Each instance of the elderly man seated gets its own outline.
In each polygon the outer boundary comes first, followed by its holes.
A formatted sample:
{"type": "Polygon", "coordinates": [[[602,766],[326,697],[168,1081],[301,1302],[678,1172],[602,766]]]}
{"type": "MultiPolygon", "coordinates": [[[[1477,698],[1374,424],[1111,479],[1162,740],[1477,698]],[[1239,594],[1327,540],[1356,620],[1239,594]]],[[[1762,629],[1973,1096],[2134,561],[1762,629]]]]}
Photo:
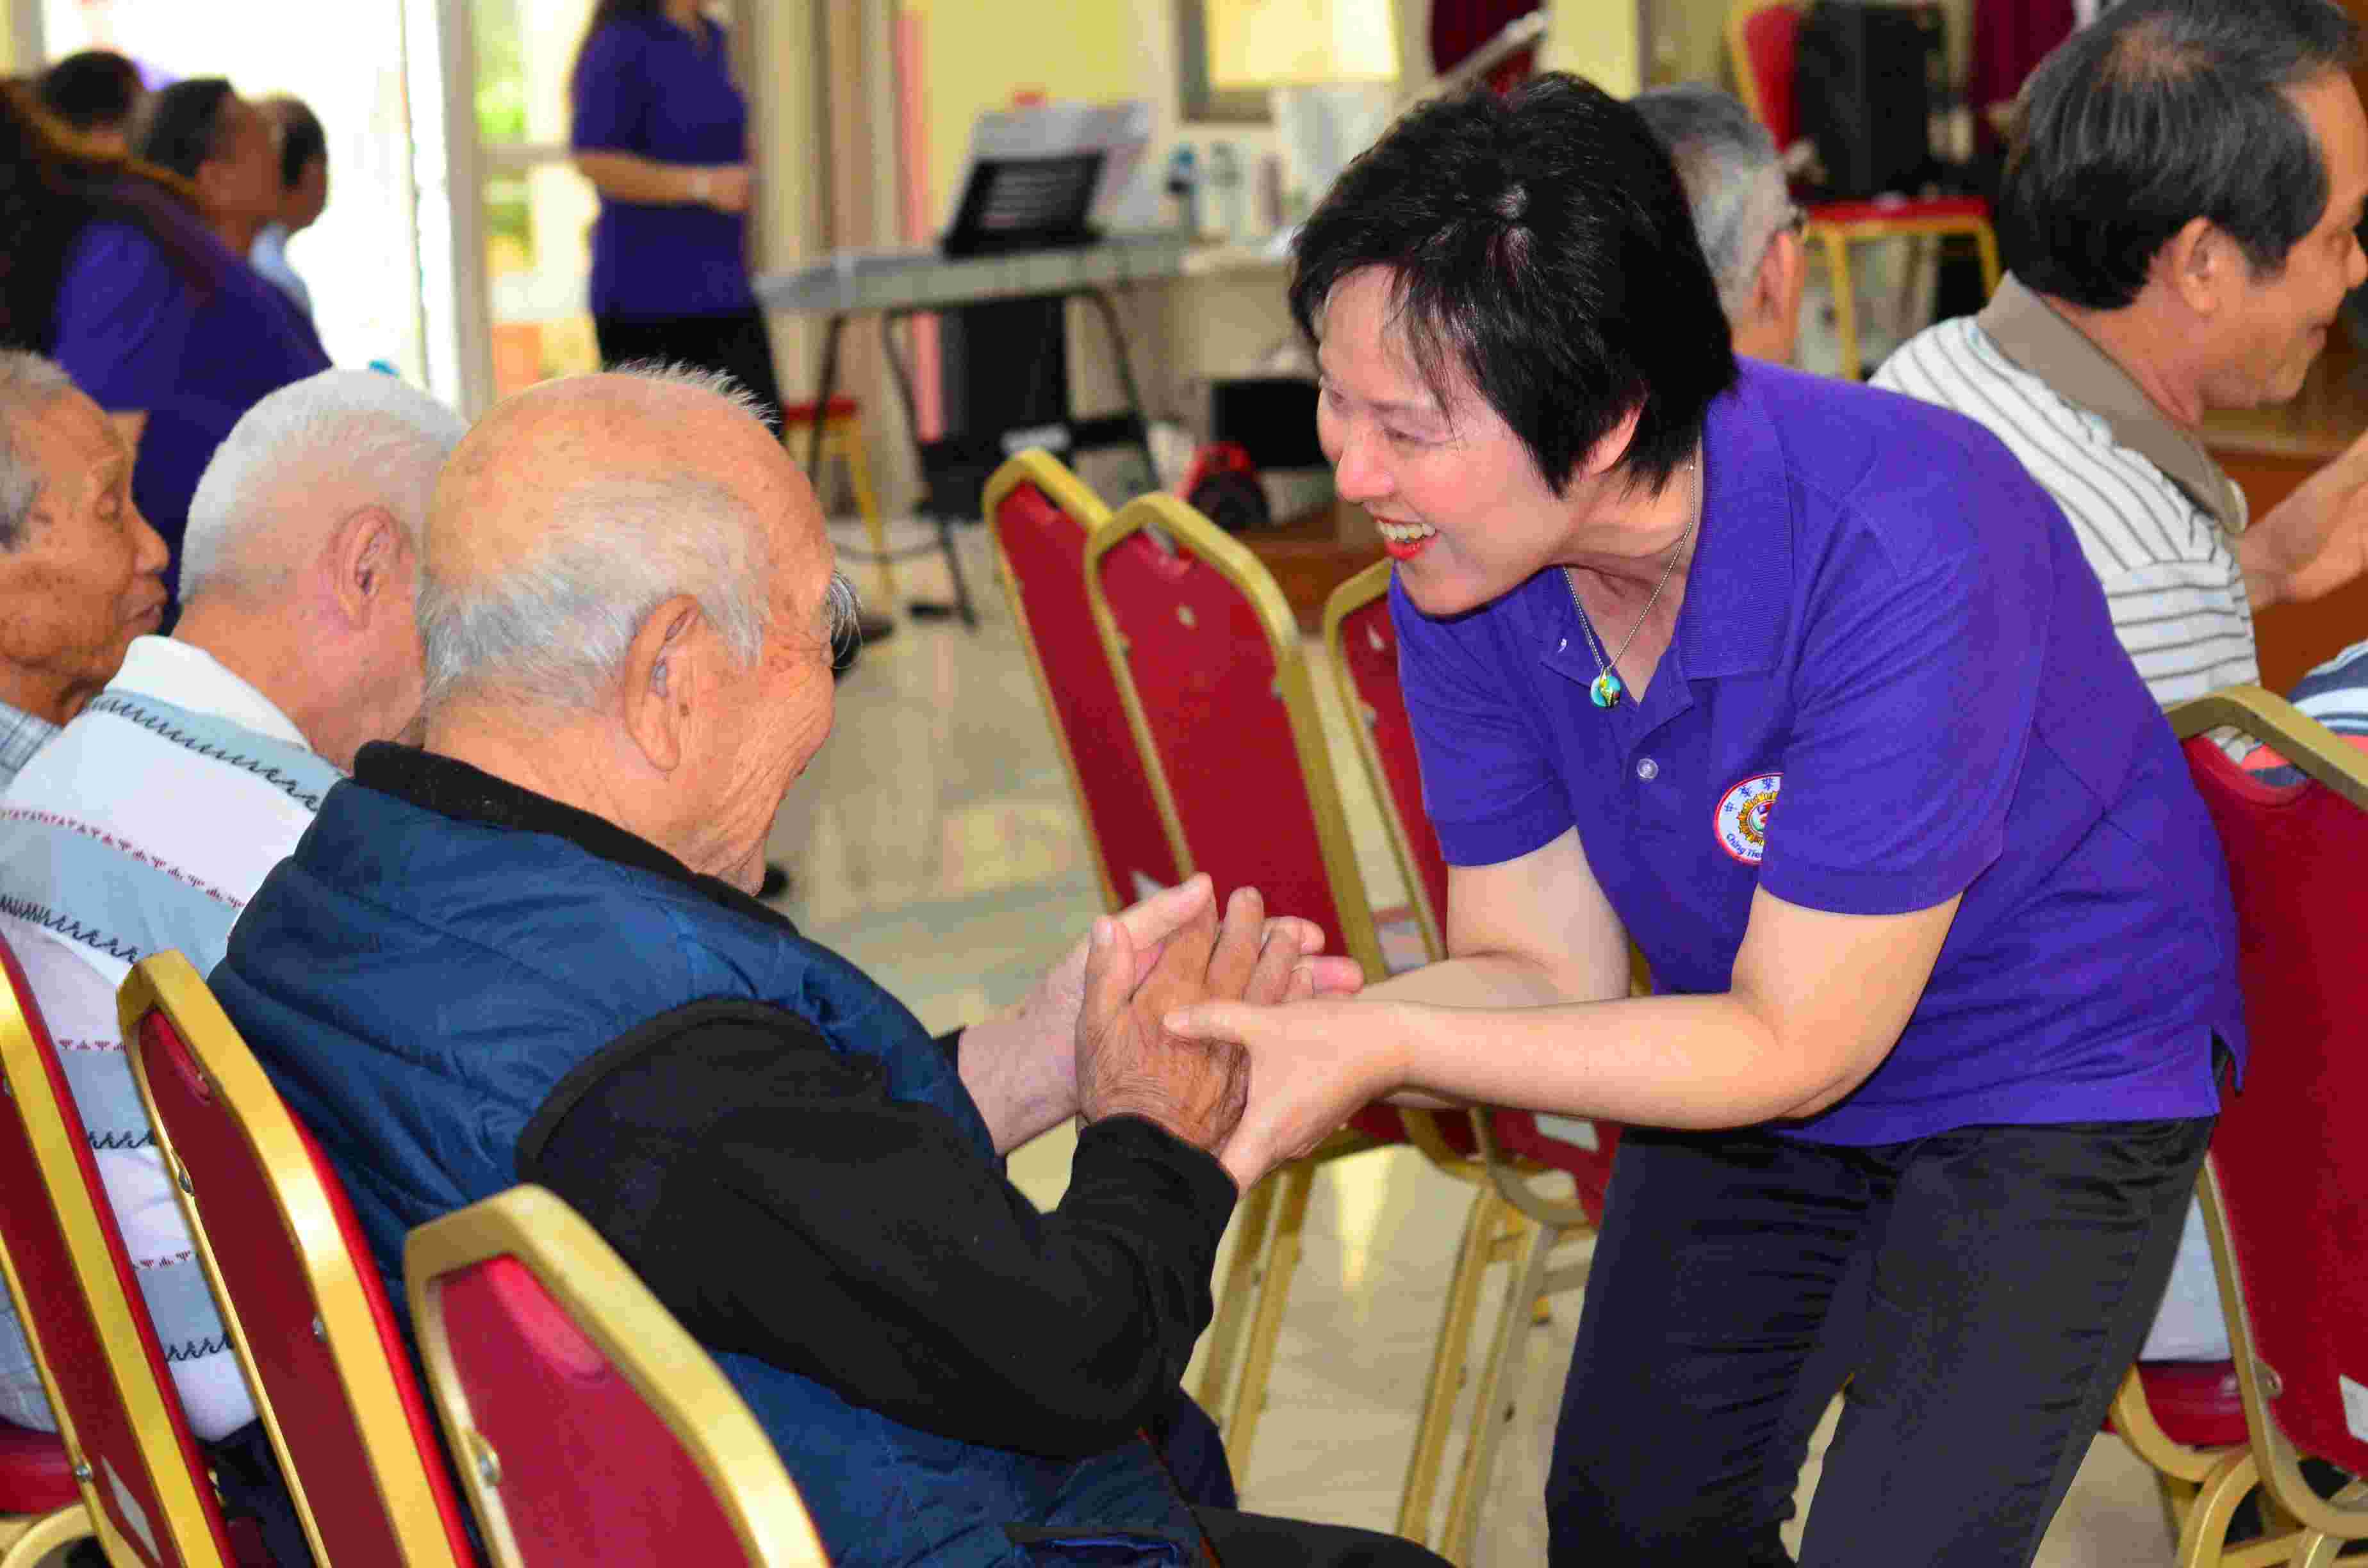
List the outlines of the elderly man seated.
{"type": "MultiPolygon", "coordinates": [[[[0,932],[19,957],[53,1035],[75,1042],[63,1062],[194,1431],[210,1443],[244,1432],[240,1473],[269,1464],[251,1398],[233,1358],[136,1091],[120,1040],[114,994],[132,960],[173,949],[204,968],[219,960],[242,904],[296,842],[362,742],[398,734],[416,720],[423,677],[413,606],[419,536],[437,471],[465,428],[450,410],[388,376],[329,370],[269,394],[239,420],[200,479],[191,506],[182,581],[189,597],[173,636],[138,638],[116,676],[19,776],[0,802],[0,932]]],[[[0,1298],[0,1416],[44,1428],[54,1425],[12,1309],[0,1298]]],[[[95,407],[84,413],[95,437],[108,431],[95,407]]],[[[153,572],[143,581],[152,608],[163,597],[153,572]]]]}
{"type": "Polygon", "coordinates": [[[133,637],[156,627],[165,601],[161,580],[168,557],[164,542],[141,517],[130,495],[131,458],[107,417],[55,362],[22,351],[0,349],[0,786],[5,786],[116,673],[133,637]]]}
{"type": "Polygon", "coordinates": [[[1631,102],[1669,153],[1688,197],[1697,234],[1716,282],[1736,353],[1777,363],[1790,363],[1795,352],[1806,266],[1801,209],[1792,201],[1774,140],[1740,102],[1726,93],[1698,84],[1681,84],[1641,92],[1631,102]]]}
{"type": "Polygon", "coordinates": [[[805,479],[731,383],[692,372],[641,371],[547,382],[496,407],[448,464],[432,505],[420,615],[427,673],[424,749],[371,745],[243,916],[212,982],[227,1010],[340,1171],[390,1283],[408,1228],[527,1179],[552,1187],[599,1228],[717,1358],[773,1438],[838,1564],[1200,1562],[1204,1528],[1228,1563],[1437,1562],[1403,1541],[1182,1506],[1134,1430],[1167,1402],[1210,1310],[1209,1272],[1239,1186],[1262,1174],[1227,1144],[1247,1089],[1241,1059],[1168,1037],[1164,1008],[1199,994],[1280,996],[1354,983],[1303,921],[1265,922],[1254,894],[1237,894],[1221,931],[1203,880],[1102,920],[1015,1010],[936,1042],[894,997],[750,895],[780,801],[832,728],[834,641],[849,633],[853,607],[805,479]],[[1043,1215],[1003,1178],[1000,1153],[1076,1114],[1085,1119],[1064,1200],[1043,1215]]]}

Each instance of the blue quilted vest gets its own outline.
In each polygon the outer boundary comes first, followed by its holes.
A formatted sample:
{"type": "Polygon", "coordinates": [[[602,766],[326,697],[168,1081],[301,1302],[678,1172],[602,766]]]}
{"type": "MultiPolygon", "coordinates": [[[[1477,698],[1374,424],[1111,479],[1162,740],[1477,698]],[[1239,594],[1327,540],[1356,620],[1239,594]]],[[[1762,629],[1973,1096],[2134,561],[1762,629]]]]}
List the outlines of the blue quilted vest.
{"type": "MultiPolygon", "coordinates": [[[[814,1024],[835,1050],[882,1062],[892,1096],[941,1110],[992,1160],[991,1136],[951,1063],[906,1008],[837,954],[665,877],[605,859],[559,836],[458,822],[352,781],[336,785],[291,857],[273,871],[236,926],[211,983],[225,1009],[343,1176],[394,1302],[403,1303],[402,1240],[412,1227],[518,1184],[514,1150],[520,1132],[564,1074],[636,1025],[696,1000],[726,996],[779,1006],[814,1024]]],[[[716,1358],[762,1423],[798,1484],[834,1562],[843,1565],[1186,1562],[1197,1551],[1013,1544],[1006,1530],[1121,1526],[1197,1542],[1197,1528],[1142,1442],[1083,1461],[1044,1460],[927,1434],[848,1403],[821,1384],[744,1355],[716,1358]]]]}

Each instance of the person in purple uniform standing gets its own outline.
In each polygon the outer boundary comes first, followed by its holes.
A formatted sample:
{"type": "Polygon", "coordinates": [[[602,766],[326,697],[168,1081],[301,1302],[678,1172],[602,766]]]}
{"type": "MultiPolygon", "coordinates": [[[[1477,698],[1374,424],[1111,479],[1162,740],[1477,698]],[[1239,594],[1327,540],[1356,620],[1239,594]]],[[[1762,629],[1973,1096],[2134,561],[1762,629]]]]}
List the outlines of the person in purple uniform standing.
{"type": "Polygon", "coordinates": [[[83,227],[67,256],[56,306],[52,354],[84,391],[118,419],[137,451],[132,490],[138,507],[175,551],[165,582],[177,599],[178,546],[196,484],[213,452],[245,412],[269,392],[330,367],[312,325],[245,260],[256,232],[277,213],[279,191],[275,135],[261,108],[239,98],[221,77],[181,82],[150,97],[134,132],[139,158],[187,179],[196,195],[198,222],[162,237],[154,225],[104,217],[83,227]]]}
{"type": "Polygon", "coordinates": [[[575,165],[598,189],[601,203],[592,236],[591,310],[604,365],[657,358],[727,373],[757,395],[777,425],[780,397],[766,326],[751,290],[746,253],[746,218],[753,196],[746,100],[732,78],[727,33],[692,0],[598,0],[574,66],[572,141],[575,165]]]}
{"type": "Polygon", "coordinates": [[[1736,359],[1678,177],[1638,112],[1572,76],[1545,76],[1513,96],[1453,98],[1411,112],[1347,171],[1298,234],[1291,301],[1321,365],[1320,433],[1344,496],[1372,511],[1397,563],[1391,601],[1429,808],[1451,865],[1448,960],[1338,1001],[1183,1008],[1168,1027],[1249,1049],[1252,1097],[1228,1162],[1304,1152],[1369,1099],[1494,1103],[1626,1124],[1578,1329],[1546,1495],[1555,1563],[1779,1564],[1812,1406],[1852,1379],[1801,1547],[1804,1563],[1994,1567],[2031,1562],[2159,1300],[2228,1063],[2245,1055],[2229,896],[2215,835],[2063,515],[1996,437],[1965,417],[1870,389],[1736,359]],[[1657,994],[1629,997],[1629,940],[1650,960],[1657,994]]]}

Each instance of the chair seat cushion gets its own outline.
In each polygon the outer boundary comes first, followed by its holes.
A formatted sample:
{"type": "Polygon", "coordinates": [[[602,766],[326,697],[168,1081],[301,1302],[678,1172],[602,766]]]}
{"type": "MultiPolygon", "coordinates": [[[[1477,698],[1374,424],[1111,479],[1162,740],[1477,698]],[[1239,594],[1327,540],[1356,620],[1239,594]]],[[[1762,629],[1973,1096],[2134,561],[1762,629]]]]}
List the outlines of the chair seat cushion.
{"type": "Polygon", "coordinates": [[[0,1421],[0,1514],[37,1516],[77,1501],[79,1494],[62,1437],[0,1421]]]}
{"type": "Polygon", "coordinates": [[[1845,226],[1882,222],[1916,222],[1947,219],[1987,222],[1990,217],[1989,204],[1981,197],[1941,197],[1816,203],[1805,207],[1806,219],[1813,224],[1845,226]]]}
{"type": "Polygon", "coordinates": [[[2248,1439],[2237,1374],[2232,1361],[2210,1362],[2140,1362],[2137,1369],[2149,1408],[2164,1433],[2175,1441],[2194,1448],[2212,1448],[2241,1445],[2248,1439]]]}
{"type": "MultiPolygon", "coordinates": [[[[812,401],[782,403],[781,408],[784,424],[790,426],[811,424],[816,416],[817,405],[812,401]]],[[[859,402],[853,395],[838,394],[828,399],[825,411],[828,419],[835,420],[856,417],[859,412],[859,402]]]]}

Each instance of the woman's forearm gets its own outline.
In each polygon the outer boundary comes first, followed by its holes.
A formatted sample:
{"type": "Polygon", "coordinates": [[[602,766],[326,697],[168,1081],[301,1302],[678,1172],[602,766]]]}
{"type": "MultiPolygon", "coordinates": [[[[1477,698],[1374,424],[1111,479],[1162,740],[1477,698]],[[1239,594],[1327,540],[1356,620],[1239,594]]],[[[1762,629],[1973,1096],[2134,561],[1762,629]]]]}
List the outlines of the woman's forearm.
{"type": "Polygon", "coordinates": [[[608,199],[644,205],[698,205],[707,202],[709,192],[704,187],[715,177],[703,166],[665,163],[633,153],[609,150],[575,152],[573,162],[576,167],[608,199]]]}

